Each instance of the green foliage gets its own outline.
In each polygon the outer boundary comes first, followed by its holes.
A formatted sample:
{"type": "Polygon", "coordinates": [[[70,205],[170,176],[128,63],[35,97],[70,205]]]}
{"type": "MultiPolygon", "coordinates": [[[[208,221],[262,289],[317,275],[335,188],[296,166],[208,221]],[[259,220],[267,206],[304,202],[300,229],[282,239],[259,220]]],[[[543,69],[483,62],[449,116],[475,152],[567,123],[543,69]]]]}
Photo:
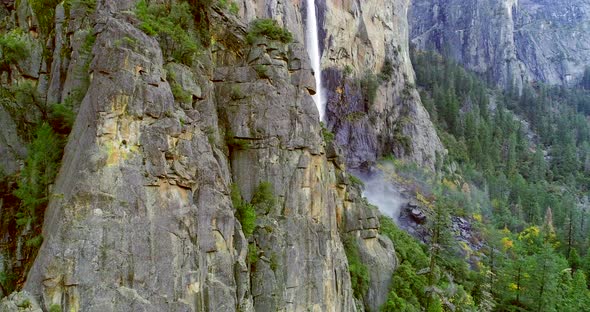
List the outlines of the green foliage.
{"type": "Polygon", "coordinates": [[[171,90],[175,100],[178,102],[183,103],[192,103],[193,97],[191,93],[183,89],[181,85],[177,83],[173,80],[170,81],[171,90]]]}
{"type": "Polygon", "coordinates": [[[380,217],[381,226],[380,230],[382,235],[389,237],[396,245],[396,252],[400,265],[393,275],[392,288],[389,294],[386,302],[382,307],[382,311],[390,312],[397,311],[421,311],[421,307],[426,306],[428,299],[425,293],[425,288],[429,284],[425,274],[417,274],[428,267],[429,261],[428,257],[424,250],[426,248],[422,246],[415,239],[397,227],[392,220],[386,217],[380,217]]]}
{"type": "Polygon", "coordinates": [[[275,273],[278,268],[279,264],[279,260],[277,254],[275,253],[273,253],[270,258],[270,267],[275,273]]]}
{"type": "Polygon", "coordinates": [[[12,272],[0,271],[0,286],[4,291],[4,292],[9,294],[13,292],[15,290],[16,286],[16,281],[18,277],[15,273],[16,272],[12,272]]]}
{"type": "Polygon", "coordinates": [[[236,184],[231,184],[231,197],[233,205],[236,210],[236,216],[242,226],[243,234],[248,238],[252,235],[256,227],[257,214],[254,205],[243,200],[239,189],[236,184]]]}
{"type": "Polygon", "coordinates": [[[292,34],[287,30],[280,27],[276,21],[271,19],[255,19],[250,25],[250,27],[246,37],[249,44],[254,44],[257,39],[263,37],[272,40],[279,41],[286,44],[291,42],[293,39],[292,34]]]}
{"type": "Polygon", "coordinates": [[[335,135],[330,131],[326,128],[323,122],[320,122],[322,134],[322,136],[326,145],[328,145],[332,143],[334,141],[335,135]]]}
{"type": "Polygon", "coordinates": [[[253,195],[252,199],[249,203],[242,198],[239,188],[236,184],[231,184],[231,197],[233,205],[236,210],[236,216],[242,225],[242,229],[246,237],[249,238],[253,233],[256,227],[257,215],[259,214],[267,214],[276,204],[276,199],[273,194],[273,186],[268,182],[261,182],[257,187],[253,195]]]}
{"type": "Polygon", "coordinates": [[[348,262],[349,269],[351,280],[351,284],[353,291],[354,297],[358,299],[363,299],[365,296],[369,286],[369,274],[367,269],[365,265],[361,260],[360,255],[358,249],[358,243],[355,237],[349,235],[343,236],[343,242],[348,262]]]}
{"type": "Polygon", "coordinates": [[[22,301],[19,305],[19,306],[23,308],[28,309],[32,307],[31,301],[28,299],[26,299],[22,301]]]}
{"type": "Polygon", "coordinates": [[[35,85],[29,81],[21,81],[6,88],[0,86],[0,104],[11,116],[16,125],[18,134],[26,141],[30,141],[35,129],[35,125],[39,118],[39,115],[43,115],[45,112],[45,107],[41,105],[38,94],[37,94],[35,85]]]}
{"type": "Polygon", "coordinates": [[[225,135],[225,140],[227,145],[230,149],[231,150],[247,150],[251,148],[251,144],[250,140],[245,139],[236,137],[233,132],[229,131],[227,131],[225,135]]]}
{"type": "MultiPolygon", "coordinates": [[[[436,54],[413,51],[412,56],[423,101],[437,128],[439,135],[449,154],[444,163],[438,162],[437,183],[420,181],[433,181],[396,166],[400,180],[416,184],[415,188],[425,194],[428,189],[434,190],[424,198],[436,198],[428,225],[430,239],[428,252],[429,260],[426,289],[404,289],[395,285],[420,284],[412,273],[420,272],[419,267],[406,267],[402,260],[386,306],[389,311],[419,309],[433,310],[447,309],[450,301],[460,310],[473,310],[472,302],[476,302],[478,311],[578,311],[590,294],[586,287],[573,286],[583,284],[583,275],[575,275],[585,263],[577,254],[589,249],[588,226],[571,220],[587,219],[589,215],[583,203],[589,187],[588,171],[582,169],[590,136],[587,120],[589,94],[584,90],[547,87],[540,85],[525,87],[521,95],[509,90],[503,93],[491,90],[475,75],[436,54]],[[479,271],[470,271],[449,238],[449,214],[477,218],[487,244],[483,263],[477,263],[479,271]],[[496,92],[496,108],[492,111],[489,107],[489,95],[496,92]],[[451,294],[453,288],[461,290],[465,295],[451,294]],[[521,119],[528,120],[530,129],[525,129],[521,119]],[[527,132],[533,132],[538,136],[530,141],[527,132]],[[569,265],[564,256],[569,255],[569,265]]],[[[398,237],[394,239],[399,259],[406,248],[398,237]]],[[[381,224],[387,229],[387,222],[381,224]]]]}
{"type": "Polygon", "coordinates": [[[52,304],[49,309],[49,312],[61,312],[62,310],[60,305],[58,304],[52,304]]]}
{"type": "Polygon", "coordinates": [[[367,113],[366,112],[356,111],[357,112],[352,112],[343,117],[345,118],[344,119],[349,122],[354,123],[363,120],[367,115],[367,113]]]}
{"type": "Polygon", "coordinates": [[[229,10],[231,14],[238,15],[239,13],[239,7],[237,3],[232,1],[230,4],[229,10]]]}
{"type": "Polygon", "coordinates": [[[31,7],[39,24],[41,34],[47,38],[52,35],[54,31],[55,11],[56,6],[62,1],[59,0],[28,0],[31,7]]]}
{"type": "Polygon", "coordinates": [[[412,151],[412,141],[410,137],[404,134],[403,133],[401,126],[397,126],[394,130],[394,139],[397,144],[403,148],[406,154],[410,154],[412,151]]]}
{"type": "Polygon", "coordinates": [[[43,237],[42,235],[39,235],[35,236],[26,240],[25,245],[26,246],[30,248],[33,248],[38,249],[41,245],[43,241],[43,237]]]}
{"type": "Polygon", "coordinates": [[[233,102],[234,101],[240,100],[246,98],[246,96],[243,91],[242,91],[240,86],[236,84],[237,85],[232,85],[230,92],[230,98],[233,102]]]}
{"type": "Polygon", "coordinates": [[[239,11],[239,7],[237,3],[235,1],[229,0],[218,0],[218,7],[223,10],[229,10],[231,14],[236,15],[238,15],[239,11]]]}
{"type": "Polygon", "coordinates": [[[346,77],[350,76],[353,72],[353,70],[352,66],[348,65],[347,64],[344,68],[343,73],[344,76],[346,77]]]}
{"type": "Polygon", "coordinates": [[[48,123],[57,134],[67,135],[71,132],[76,116],[71,107],[66,104],[54,104],[50,106],[50,110],[48,116],[48,123]]]}
{"type": "Polygon", "coordinates": [[[198,38],[194,31],[194,17],[190,14],[191,10],[190,4],[186,2],[174,2],[170,5],[160,4],[156,4],[148,5],[145,0],[140,0],[137,5],[135,12],[137,16],[142,22],[140,28],[148,35],[157,37],[164,54],[164,58],[171,58],[178,62],[191,66],[194,60],[201,50],[198,38]]]}
{"type": "Polygon", "coordinates": [[[247,260],[251,267],[255,268],[256,265],[259,259],[259,251],[257,246],[256,243],[249,243],[248,245],[248,249],[247,260]]]}
{"type": "Polygon", "coordinates": [[[386,57],[382,68],[379,74],[378,75],[378,79],[383,82],[388,82],[392,79],[394,72],[394,67],[392,62],[391,59],[386,57]]]}
{"type": "Polygon", "coordinates": [[[362,187],[364,187],[364,184],[361,179],[354,175],[349,173],[348,176],[349,179],[352,184],[355,185],[362,187]]]}
{"type": "Polygon", "coordinates": [[[258,77],[262,79],[266,79],[270,78],[269,74],[268,73],[268,66],[260,64],[259,64],[255,66],[255,70],[257,73],[258,77]]]}
{"type": "Polygon", "coordinates": [[[10,66],[15,64],[22,60],[26,59],[30,54],[30,45],[24,32],[21,29],[17,28],[1,35],[0,36],[0,73],[5,72],[11,73],[10,66]]]}
{"type": "MultiPolygon", "coordinates": [[[[62,104],[56,104],[48,105],[45,99],[38,94],[37,90],[38,86],[31,80],[23,78],[9,85],[0,87],[0,103],[16,123],[18,135],[27,143],[27,156],[20,172],[1,181],[4,189],[0,196],[5,208],[0,231],[7,231],[8,236],[21,238],[24,240],[11,240],[5,248],[15,250],[18,243],[21,265],[9,267],[13,272],[0,274],[0,283],[4,292],[9,293],[15,289],[17,280],[21,280],[30,267],[38,249],[44,240],[41,231],[45,210],[51,197],[50,188],[57,175],[66,139],[71,130],[75,117],[73,110],[74,104],[71,98],[62,104]],[[7,185],[5,181],[15,181],[7,185]]],[[[18,32],[11,32],[1,37],[3,56],[15,62],[17,58],[26,57],[29,48],[23,48],[24,43],[19,44],[18,40],[25,41],[24,37],[13,40],[19,36],[18,32]]]]}
{"type": "Polygon", "coordinates": [[[376,99],[377,95],[377,91],[379,87],[380,82],[377,76],[370,72],[366,72],[364,76],[360,82],[362,91],[365,99],[367,103],[372,105],[376,99]]]}
{"type": "MultiPolygon", "coordinates": [[[[19,226],[40,225],[44,211],[49,199],[49,186],[54,180],[58,172],[62,151],[62,141],[47,123],[43,123],[35,133],[35,137],[28,149],[28,155],[18,183],[18,188],[14,193],[21,201],[21,206],[17,215],[17,223],[19,226]]],[[[36,246],[40,238],[34,238],[35,240],[30,243],[36,246]]]]}
{"type": "Polygon", "coordinates": [[[276,206],[277,202],[273,192],[273,187],[271,183],[266,181],[260,183],[257,187],[253,195],[251,202],[255,209],[257,214],[268,214],[276,206]]]}
{"type": "Polygon", "coordinates": [[[96,0],[66,0],[63,2],[64,8],[65,8],[67,12],[71,12],[72,9],[81,9],[85,11],[87,12],[85,13],[89,15],[93,13],[95,13],[94,12],[96,8],[96,0]]]}

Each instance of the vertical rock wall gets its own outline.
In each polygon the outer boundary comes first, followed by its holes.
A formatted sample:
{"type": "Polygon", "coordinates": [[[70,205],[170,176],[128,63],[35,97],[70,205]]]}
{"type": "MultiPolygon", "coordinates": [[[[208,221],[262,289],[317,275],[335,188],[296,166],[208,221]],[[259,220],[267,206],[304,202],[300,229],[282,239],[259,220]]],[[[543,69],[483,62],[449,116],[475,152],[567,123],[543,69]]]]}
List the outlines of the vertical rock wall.
{"type": "MultiPolygon", "coordinates": [[[[98,0],[91,34],[96,36],[89,68],[89,87],[81,104],[46,215],[43,232],[45,239],[24,286],[46,309],[55,304],[70,311],[275,311],[355,311],[357,307],[353,298],[347,262],[340,236],[344,232],[357,236],[365,260],[382,263],[380,272],[373,270],[378,290],[371,290],[374,307],[384,301],[396,257],[391,242],[377,234],[377,215],[371,214],[368,222],[358,197],[348,197],[349,184],[337,154],[326,153],[315,107],[309,95],[313,82],[299,26],[301,8],[289,5],[269,7],[290,14],[273,16],[280,20],[297,20],[296,24],[285,24],[295,33],[295,42],[289,46],[268,40],[257,41],[252,47],[243,42],[246,23],[219,10],[212,12],[212,35],[219,43],[202,57],[195,69],[172,63],[165,64],[158,43],[137,28],[138,22],[130,11],[134,1],[98,0]],[[263,181],[270,182],[278,204],[267,211],[258,211],[258,226],[252,238],[245,239],[230,199],[230,183],[238,185],[245,199],[250,200],[257,185],[263,181]],[[171,92],[170,78],[192,95],[192,103],[176,102],[171,92]],[[249,243],[256,246],[256,265],[247,259],[249,243]],[[246,141],[247,147],[237,148],[229,142],[246,141]]],[[[257,9],[252,3],[241,6],[242,13],[257,9]]],[[[66,70],[63,81],[78,81],[66,70]]],[[[67,90],[63,83],[54,83],[56,90],[67,90]]],[[[62,92],[52,92],[58,98],[62,92]]]]}
{"type": "Polygon", "coordinates": [[[413,2],[410,13],[411,41],[420,49],[435,50],[449,56],[473,70],[487,77],[490,82],[505,88],[512,87],[521,88],[524,81],[538,81],[550,84],[574,84],[580,79],[586,66],[590,65],[590,54],[588,47],[590,5],[585,1],[541,1],[525,0],[481,1],[477,0],[461,1],[418,0],[413,2]]]}
{"type": "Polygon", "coordinates": [[[335,133],[337,142],[346,147],[345,152],[348,164],[353,167],[361,167],[374,161],[380,157],[391,154],[433,168],[438,153],[443,155],[443,147],[415,89],[414,74],[410,59],[409,52],[407,13],[410,1],[395,1],[387,0],[358,3],[354,1],[327,1],[325,8],[325,26],[324,50],[322,63],[325,68],[324,73],[328,97],[327,120],[328,128],[335,133]]]}
{"type": "MultiPolygon", "coordinates": [[[[442,146],[415,89],[408,42],[407,0],[363,1],[317,1],[326,91],[329,95],[327,128],[335,133],[335,142],[326,142],[311,95],[316,90],[305,47],[305,1],[237,1],[238,15],[214,5],[208,17],[212,39],[192,68],[163,58],[159,43],[139,29],[140,22],[133,12],[137,1],[97,0],[97,9],[57,6],[55,17],[55,36],[41,53],[45,43],[34,41],[35,53],[18,71],[24,79],[34,80],[40,94],[49,104],[78,99],[77,116],[44,219],[43,242],[24,287],[46,309],[55,304],[69,311],[375,311],[386,299],[397,262],[392,242],[379,235],[378,212],[363,201],[358,187],[349,181],[345,166],[362,167],[389,153],[432,167],[442,146]],[[261,182],[269,182],[276,204],[258,211],[257,227],[251,237],[245,237],[229,192],[234,183],[246,202],[251,200],[261,182]],[[354,298],[342,236],[351,237],[370,275],[369,288],[362,301],[354,298]],[[244,38],[250,22],[258,18],[271,18],[293,33],[293,42],[289,45],[263,38],[248,44],[244,38]],[[179,88],[189,97],[175,99],[172,88],[179,88]]],[[[14,19],[33,36],[39,25],[27,1],[20,1],[14,19]]]]}

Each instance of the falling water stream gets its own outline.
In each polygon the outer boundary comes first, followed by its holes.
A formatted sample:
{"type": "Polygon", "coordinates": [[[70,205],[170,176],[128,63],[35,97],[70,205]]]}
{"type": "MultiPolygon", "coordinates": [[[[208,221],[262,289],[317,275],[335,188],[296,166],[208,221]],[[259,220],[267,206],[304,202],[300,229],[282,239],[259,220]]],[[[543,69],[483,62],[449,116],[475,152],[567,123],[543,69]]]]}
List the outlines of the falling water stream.
{"type": "Polygon", "coordinates": [[[321,58],[318,35],[318,24],[315,7],[315,0],[307,0],[306,7],[307,14],[306,23],[306,34],[307,48],[311,62],[312,70],[313,68],[316,84],[316,93],[313,97],[319,113],[320,121],[324,121],[325,109],[325,105],[324,94],[322,86],[322,79],[320,62],[321,58]]]}

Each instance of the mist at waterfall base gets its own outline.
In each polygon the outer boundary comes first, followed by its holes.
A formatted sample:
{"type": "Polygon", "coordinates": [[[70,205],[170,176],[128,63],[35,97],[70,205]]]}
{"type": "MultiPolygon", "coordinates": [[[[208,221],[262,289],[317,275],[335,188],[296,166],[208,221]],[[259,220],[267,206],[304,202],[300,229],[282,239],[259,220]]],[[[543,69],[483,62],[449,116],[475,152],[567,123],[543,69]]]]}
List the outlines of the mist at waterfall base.
{"type": "Polygon", "coordinates": [[[406,202],[396,187],[386,176],[381,170],[374,170],[369,174],[358,174],[358,177],[364,182],[364,189],[362,195],[367,198],[368,202],[373,205],[377,206],[382,214],[391,218],[397,223],[400,215],[400,211],[402,207],[406,202]]]}
{"type": "Polygon", "coordinates": [[[306,40],[307,50],[310,58],[312,70],[313,68],[316,84],[316,93],[313,97],[315,103],[319,113],[320,122],[324,120],[326,102],[324,98],[324,94],[322,85],[321,62],[321,55],[319,46],[318,25],[316,11],[315,0],[306,0],[306,40]]]}

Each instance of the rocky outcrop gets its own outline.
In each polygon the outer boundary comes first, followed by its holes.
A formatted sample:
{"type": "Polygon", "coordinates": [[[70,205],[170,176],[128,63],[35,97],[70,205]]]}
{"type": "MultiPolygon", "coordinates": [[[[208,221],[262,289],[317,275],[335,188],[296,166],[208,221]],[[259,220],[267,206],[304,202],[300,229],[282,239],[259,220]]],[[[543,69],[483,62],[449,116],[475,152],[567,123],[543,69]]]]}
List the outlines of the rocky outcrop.
{"type": "MultiPolygon", "coordinates": [[[[444,154],[443,147],[414,87],[414,74],[409,55],[407,10],[409,5],[409,0],[384,0],[360,3],[353,1],[327,1],[315,1],[319,21],[324,87],[328,99],[325,122],[328,129],[334,133],[337,143],[348,148],[344,150],[347,166],[360,167],[373,162],[380,157],[391,154],[433,168],[437,153],[444,154]],[[371,84],[371,95],[367,91],[367,83],[371,84]],[[379,81],[379,72],[385,73],[379,81]]],[[[274,1],[243,1],[240,8],[247,20],[262,16],[273,18],[293,33],[295,41],[305,43],[305,1],[278,3],[274,1]]],[[[315,89],[312,81],[310,89],[315,89]]]]}
{"type": "Polygon", "coordinates": [[[523,82],[538,81],[553,84],[573,84],[579,80],[586,66],[590,65],[590,55],[588,44],[589,29],[588,18],[590,7],[586,1],[535,1],[531,0],[475,1],[457,1],[419,0],[413,2],[410,13],[411,39],[418,49],[435,50],[454,59],[484,76],[491,82],[505,88],[512,87],[521,88],[523,82]]]}
{"type": "Polygon", "coordinates": [[[226,126],[226,138],[236,144],[230,144],[229,158],[233,180],[239,188],[245,200],[250,201],[258,185],[262,182],[270,182],[276,205],[257,210],[258,224],[251,241],[257,260],[251,267],[250,275],[253,306],[256,311],[293,311],[306,310],[329,311],[353,311],[354,306],[344,251],[339,238],[337,216],[343,205],[337,193],[336,175],[339,171],[324,155],[317,112],[305,85],[298,84],[310,80],[301,78],[311,73],[304,49],[298,42],[289,46],[260,37],[252,46],[242,50],[248,61],[215,68],[214,74],[215,88],[221,123],[226,126]]]}
{"type": "Polygon", "coordinates": [[[379,235],[379,229],[380,225],[379,218],[380,213],[376,207],[370,205],[362,199],[359,191],[354,188],[348,192],[348,201],[345,202],[344,218],[345,222],[343,233],[351,237],[353,243],[357,244],[360,258],[367,269],[369,274],[369,286],[364,298],[364,308],[368,311],[379,311],[380,307],[386,302],[393,277],[393,273],[397,267],[398,261],[394,251],[393,243],[386,237],[379,235]]]}
{"type": "Polygon", "coordinates": [[[409,55],[407,12],[410,1],[381,0],[364,3],[360,5],[352,1],[326,1],[324,26],[326,30],[322,63],[325,69],[324,73],[328,98],[327,111],[327,126],[335,135],[337,143],[347,147],[345,151],[348,164],[352,167],[361,167],[383,156],[391,154],[433,168],[438,153],[443,154],[443,147],[414,87],[414,74],[409,55]]]}
{"type": "Polygon", "coordinates": [[[233,311],[243,298],[238,296],[234,267],[244,260],[245,250],[237,247],[243,238],[232,211],[228,188],[231,178],[229,169],[222,153],[209,143],[207,136],[200,128],[200,115],[215,120],[216,113],[213,106],[201,106],[201,110],[183,109],[174,100],[163,66],[162,55],[158,43],[128,22],[126,14],[115,16],[112,12],[119,12],[113,1],[98,1],[95,31],[96,39],[90,71],[91,81],[66,148],[62,169],[52,192],[61,195],[51,202],[47,210],[43,232],[45,240],[27,280],[26,288],[46,306],[59,303],[65,310],[106,311],[133,310],[160,311],[206,310],[233,311]],[[140,45],[119,44],[126,37],[134,38],[140,45]]]}
{"type": "Polygon", "coordinates": [[[29,294],[25,291],[21,292],[16,292],[9,295],[4,298],[0,301],[0,311],[5,312],[43,312],[43,311],[35,299],[29,294]]]}

